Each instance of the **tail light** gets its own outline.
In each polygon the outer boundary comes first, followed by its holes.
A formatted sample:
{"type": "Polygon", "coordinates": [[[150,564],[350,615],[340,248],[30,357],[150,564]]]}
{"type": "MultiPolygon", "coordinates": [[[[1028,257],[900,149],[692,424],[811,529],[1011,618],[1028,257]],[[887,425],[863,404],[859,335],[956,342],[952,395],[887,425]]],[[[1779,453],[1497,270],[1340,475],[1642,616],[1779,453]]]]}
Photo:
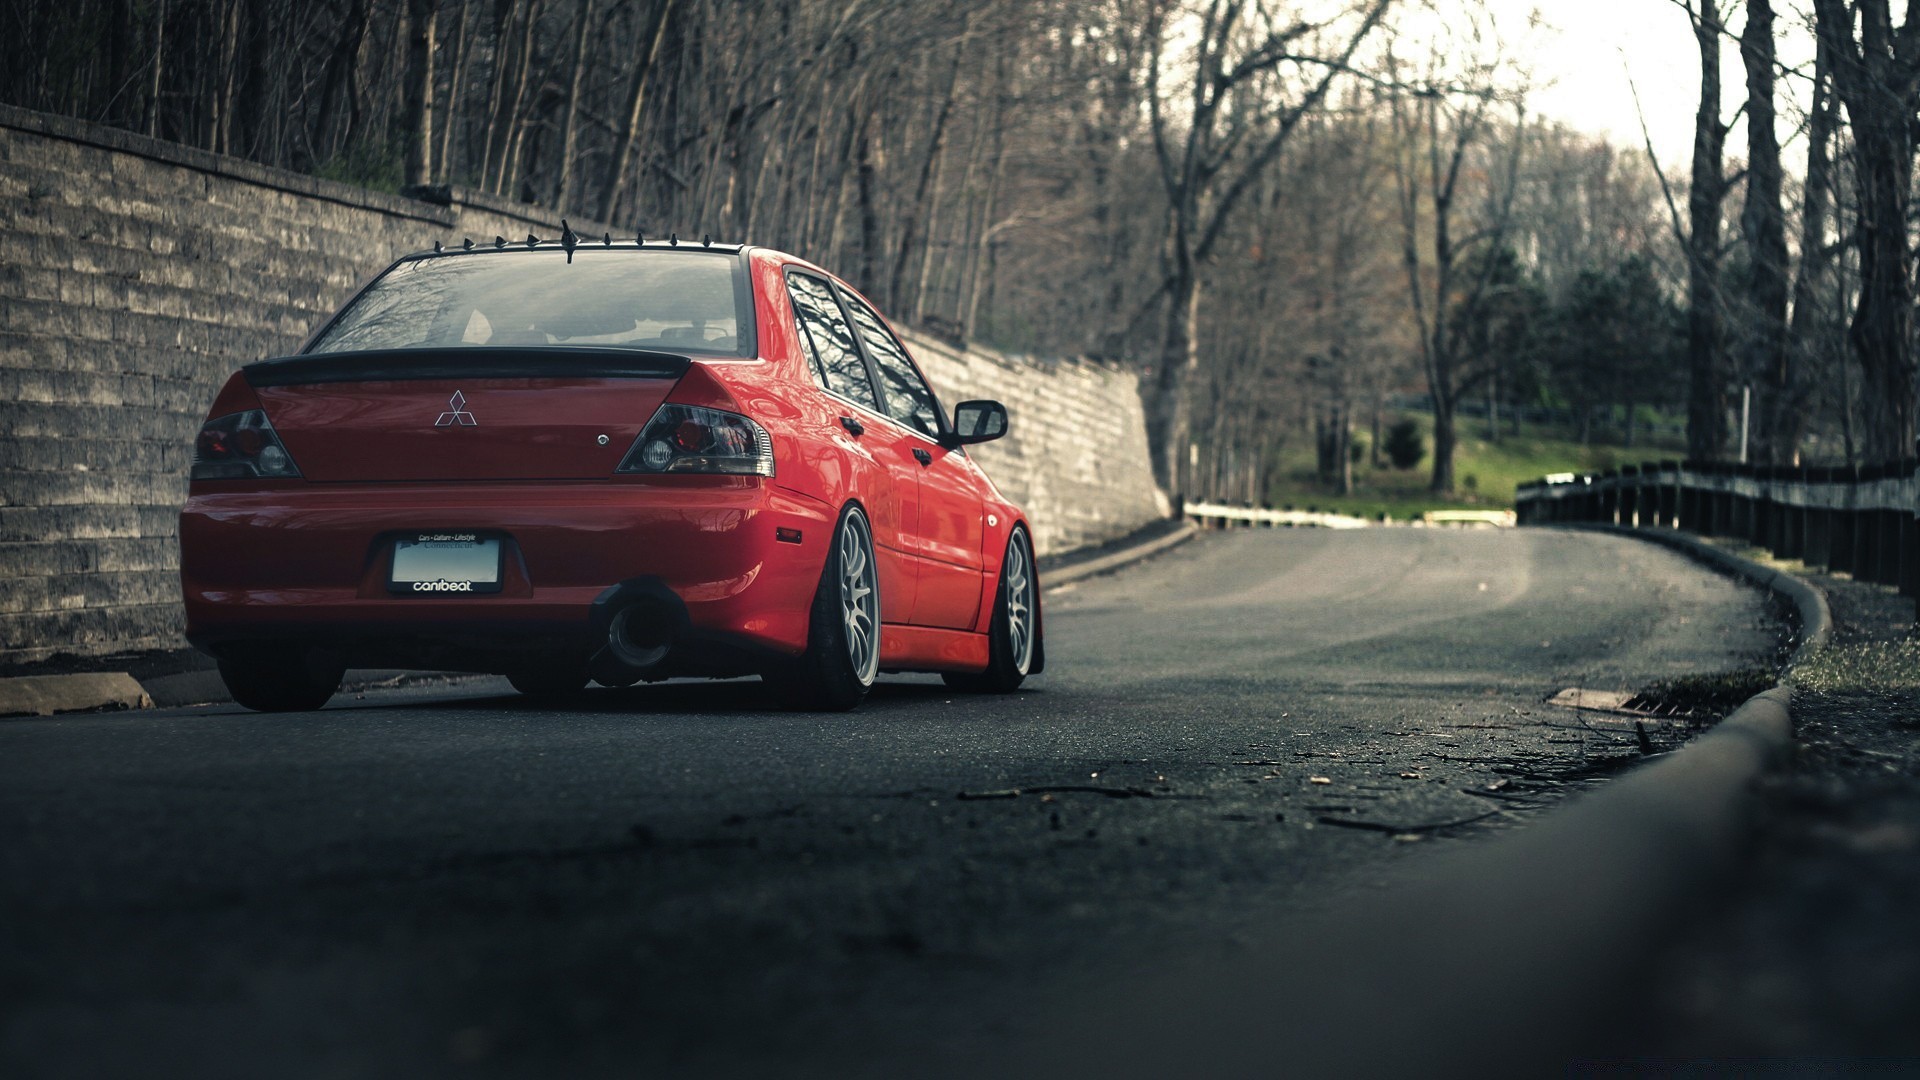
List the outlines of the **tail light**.
{"type": "Polygon", "coordinates": [[[770,439],[765,429],[751,418],[717,410],[674,404],[661,405],[617,468],[618,473],[675,473],[774,476],[774,464],[770,439]]]}
{"type": "Polygon", "coordinates": [[[272,427],[264,411],[255,409],[207,420],[195,441],[191,478],[195,480],[238,478],[298,478],[301,473],[272,427]]]}

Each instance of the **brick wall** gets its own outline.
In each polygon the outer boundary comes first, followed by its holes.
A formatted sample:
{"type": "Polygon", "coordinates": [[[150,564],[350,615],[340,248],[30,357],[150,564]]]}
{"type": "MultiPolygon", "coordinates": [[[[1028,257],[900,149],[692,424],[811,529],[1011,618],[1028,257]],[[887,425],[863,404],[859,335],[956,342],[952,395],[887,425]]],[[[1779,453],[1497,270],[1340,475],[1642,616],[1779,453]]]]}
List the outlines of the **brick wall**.
{"type": "MultiPolygon", "coordinates": [[[[92,654],[180,645],[175,527],[186,484],[190,441],[219,385],[241,362],[289,352],[368,275],[439,237],[555,234],[552,216],[466,191],[447,192],[444,204],[399,197],[267,168],[84,123],[0,106],[0,667],[64,652],[92,654]]],[[[978,457],[1007,494],[1029,507],[1043,554],[1110,539],[1165,513],[1151,482],[1137,382],[1131,374],[1080,362],[1039,360],[963,350],[912,334],[911,343],[944,401],[993,396],[1007,402],[1014,423],[1007,439],[979,448],[978,457]]]]}

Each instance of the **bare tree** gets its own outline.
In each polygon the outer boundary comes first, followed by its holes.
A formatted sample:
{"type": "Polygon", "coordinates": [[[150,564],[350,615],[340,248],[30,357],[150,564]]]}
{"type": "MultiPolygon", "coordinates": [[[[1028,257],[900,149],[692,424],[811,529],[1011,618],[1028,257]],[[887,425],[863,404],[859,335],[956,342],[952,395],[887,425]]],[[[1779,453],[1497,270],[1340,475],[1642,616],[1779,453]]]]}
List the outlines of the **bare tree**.
{"type": "Polygon", "coordinates": [[[433,145],[434,56],[438,10],[437,0],[408,0],[407,69],[406,81],[407,151],[405,182],[410,185],[423,185],[430,182],[433,168],[433,145]]]}
{"type": "Polygon", "coordinates": [[[1742,328],[1744,376],[1761,387],[1753,451],[1754,459],[1776,464],[1793,460],[1798,449],[1784,422],[1794,383],[1787,337],[1789,274],[1780,149],[1776,132],[1774,16],[1770,0],[1746,0],[1747,21],[1740,40],[1747,92],[1748,159],[1744,203],[1740,220],[1749,262],[1746,293],[1747,317],[1742,328]]]}
{"type": "Polygon", "coordinates": [[[1198,26],[1179,21],[1185,12],[1171,0],[1153,0],[1148,4],[1146,36],[1149,43],[1148,98],[1153,145],[1168,203],[1163,293],[1167,302],[1166,332],[1153,383],[1147,426],[1157,481],[1169,492],[1180,492],[1191,427],[1190,378],[1199,366],[1196,334],[1201,298],[1201,274],[1245,193],[1279,154],[1303,118],[1316,108],[1386,13],[1390,0],[1371,0],[1348,11],[1347,27],[1330,53],[1313,48],[1329,29],[1244,0],[1212,0],[1197,14],[1198,26]],[[1176,122],[1166,54],[1170,42],[1195,34],[1188,81],[1178,88],[1186,103],[1176,122]],[[1284,70],[1307,75],[1290,85],[1275,74],[1284,70]]]}
{"type": "Polygon", "coordinates": [[[1717,460],[1725,454],[1728,440],[1728,384],[1725,361],[1721,276],[1723,205],[1730,185],[1725,174],[1724,147],[1728,126],[1721,118],[1720,54],[1724,27],[1715,0],[1684,3],[1691,21],[1702,68],[1688,199],[1688,221],[1684,237],[1688,272],[1688,456],[1698,460],[1717,460]]]}
{"type": "Polygon", "coordinates": [[[1851,124],[1854,187],[1859,206],[1855,231],[1863,279],[1850,330],[1850,343],[1864,375],[1867,406],[1866,450],[1871,459],[1899,461],[1915,453],[1915,366],[1912,340],[1914,293],[1912,254],[1909,230],[1914,161],[1914,116],[1920,101],[1920,4],[1909,2],[1903,26],[1894,27],[1888,0],[1815,0],[1818,35],[1831,56],[1834,92],[1844,104],[1851,124]]]}
{"type": "Polygon", "coordinates": [[[1499,89],[1502,65],[1497,46],[1476,26],[1473,35],[1495,50],[1492,56],[1462,58],[1435,54],[1424,76],[1411,80],[1395,70],[1387,94],[1395,137],[1394,172],[1401,216],[1403,263],[1434,415],[1431,492],[1450,495],[1455,486],[1456,414],[1460,401],[1493,372],[1464,354],[1462,337],[1491,295],[1500,253],[1508,241],[1527,134],[1524,96],[1499,89]],[[1511,126],[1496,124],[1495,108],[1512,108],[1511,126]],[[1479,190],[1462,189],[1462,180],[1470,177],[1479,190]]]}

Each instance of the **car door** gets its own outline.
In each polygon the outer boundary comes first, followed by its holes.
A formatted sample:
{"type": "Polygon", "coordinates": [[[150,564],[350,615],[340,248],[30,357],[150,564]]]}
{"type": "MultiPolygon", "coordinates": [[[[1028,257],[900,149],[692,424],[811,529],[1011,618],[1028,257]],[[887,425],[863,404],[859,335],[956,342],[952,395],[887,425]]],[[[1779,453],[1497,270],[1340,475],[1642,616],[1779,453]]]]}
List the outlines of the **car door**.
{"type": "Polygon", "coordinates": [[[903,346],[876,312],[859,298],[843,291],[849,315],[873,363],[880,383],[882,403],[902,435],[899,460],[919,475],[917,529],[905,537],[908,550],[918,558],[919,586],[911,620],[915,625],[972,630],[978,613],[983,569],[983,498],[976,472],[963,449],[942,443],[945,426],[941,406],[903,346]]]}
{"type": "Polygon", "coordinates": [[[795,269],[787,274],[788,293],[795,313],[796,329],[812,375],[834,406],[828,437],[852,443],[855,451],[873,460],[879,468],[864,501],[873,529],[883,623],[909,623],[919,582],[919,560],[906,538],[918,529],[920,476],[899,463],[905,451],[898,445],[904,435],[887,422],[882,404],[846,314],[827,279],[795,269]]]}

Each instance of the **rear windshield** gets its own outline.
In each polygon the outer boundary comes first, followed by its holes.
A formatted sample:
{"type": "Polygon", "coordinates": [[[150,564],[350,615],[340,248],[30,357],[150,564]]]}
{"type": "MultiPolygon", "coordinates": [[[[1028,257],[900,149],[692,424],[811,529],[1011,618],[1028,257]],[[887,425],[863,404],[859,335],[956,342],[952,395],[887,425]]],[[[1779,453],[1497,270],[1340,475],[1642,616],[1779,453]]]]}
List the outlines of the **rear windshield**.
{"type": "Polygon", "coordinates": [[[570,265],[561,249],[458,254],[400,262],[357,298],[307,351],[317,353],[424,347],[547,346],[623,347],[716,356],[753,356],[751,300],[742,257],[729,252],[581,248],[570,265]]]}

